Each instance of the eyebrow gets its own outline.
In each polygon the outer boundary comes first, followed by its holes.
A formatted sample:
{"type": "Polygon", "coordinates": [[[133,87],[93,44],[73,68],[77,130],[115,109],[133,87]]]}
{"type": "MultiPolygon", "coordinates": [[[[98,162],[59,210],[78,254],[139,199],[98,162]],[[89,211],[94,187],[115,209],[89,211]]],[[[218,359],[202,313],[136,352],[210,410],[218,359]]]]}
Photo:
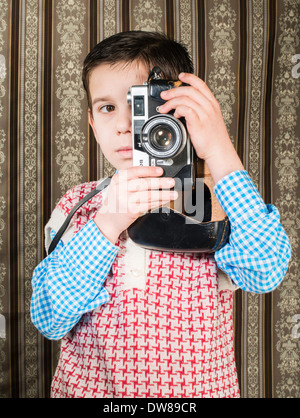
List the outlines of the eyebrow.
{"type": "Polygon", "coordinates": [[[92,105],[93,107],[96,103],[101,102],[109,102],[113,101],[112,97],[108,96],[103,96],[105,97],[100,97],[96,98],[92,101],[92,105]]]}

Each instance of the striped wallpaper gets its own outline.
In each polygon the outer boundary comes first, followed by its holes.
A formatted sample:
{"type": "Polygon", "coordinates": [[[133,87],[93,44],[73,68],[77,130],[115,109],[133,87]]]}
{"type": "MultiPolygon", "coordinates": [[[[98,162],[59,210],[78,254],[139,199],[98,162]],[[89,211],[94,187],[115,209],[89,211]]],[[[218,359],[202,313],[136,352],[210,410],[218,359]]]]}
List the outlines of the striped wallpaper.
{"type": "Polygon", "coordinates": [[[236,358],[242,397],[300,397],[300,332],[299,219],[300,67],[300,0],[40,0],[0,0],[0,303],[0,397],[27,398],[49,397],[49,386],[56,366],[59,344],[44,340],[30,322],[31,277],[34,268],[44,256],[43,228],[60,196],[73,185],[110,174],[112,169],[101,153],[88,126],[86,101],[81,83],[81,68],[84,57],[97,42],[119,31],[134,29],[163,31],[186,44],[193,58],[197,74],[205,80],[220,102],[229,133],[243,162],[266,202],[275,204],[280,210],[282,222],[291,240],[293,255],[285,280],[275,292],[263,296],[236,292],[234,305],[236,358]]]}

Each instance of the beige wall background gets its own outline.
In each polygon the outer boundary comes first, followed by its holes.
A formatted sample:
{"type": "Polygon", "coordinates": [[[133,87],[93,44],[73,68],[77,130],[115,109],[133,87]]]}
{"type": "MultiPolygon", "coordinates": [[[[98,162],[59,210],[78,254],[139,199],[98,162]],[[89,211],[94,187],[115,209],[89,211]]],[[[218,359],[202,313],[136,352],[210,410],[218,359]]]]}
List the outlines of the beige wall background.
{"type": "Polygon", "coordinates": [[[56,366],[59,344],[45,340],[32,325],[30,319],[31,278],[34,267],[44,258],[43,227],[60,196],[73,185],[111,174],[111,168],[96,145],[88,125],[86,103],[81,81],[81,68],[84,57],[95,44],[111,34],[129,29],[153,30],[165,32],[186,44],[194,60],[197,74],[205,80],[220,102],[229,133],[244,164],[266,202],[275,204],[280,210],[282,222],[291,240],[293,255],[285,280],[275,292],[262,296],[236,292],[234,305],[236,357],[242,397],[300,397],[300,350],[299,199],[300,65],[300,0],[40,0],[0,0],[0,279],[0,397],[31,398],[48,397],[50,382],[56,366]]]}

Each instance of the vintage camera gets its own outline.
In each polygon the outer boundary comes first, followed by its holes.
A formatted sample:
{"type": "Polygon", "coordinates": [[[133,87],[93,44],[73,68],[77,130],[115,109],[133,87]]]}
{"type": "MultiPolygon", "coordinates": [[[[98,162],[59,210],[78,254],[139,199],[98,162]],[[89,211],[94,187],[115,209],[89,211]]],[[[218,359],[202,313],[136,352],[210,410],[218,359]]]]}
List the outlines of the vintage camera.
{"type": "Polygon", "coordinates": [[[194,152],[186,127],[185,120],[175,118],[172,111],[168,114],[160,114],[156,109],[166,101],[162,100],[160,95],[162,91],[185,85],[184,83],[161,79],[160,75],[161,71],[159,67],[154,67],[149,76],[148,80],[144,85],[132,86],[128,92],[127,101],[132,107],[133,158],[133,166],[161,166],[164,170],[164,176],[168,177],[172,177],[184,184],[186,188],[192,188],[195,180],[194,167],[194,152]]]}
{"type": "Polygon", "coordinates": [[[212,183],[210,173],[205,170],[204,161],[197,158],[187,130],[185,120],[174,118],[174,111],[164,115],[158,112],[156,108],[166,102],[160,96],[162,91],[187,85],[178,81],[165,80],[160,77],[161,71],[158,67],[154,67],[145,85],[131,86],[127,98],[132,107],[133,166],[161,166],[164,170],[164,176],[175,178],[175,187],[180,197],[175,201],[140,216],[128,229],[129,237],[137,244],[145,248],[152,250],[179,252],[214,252],[224,246],[229,237],[230,225],[225,213],[218,219],[219,210],[217,201],[212,199],[212,183]]]}

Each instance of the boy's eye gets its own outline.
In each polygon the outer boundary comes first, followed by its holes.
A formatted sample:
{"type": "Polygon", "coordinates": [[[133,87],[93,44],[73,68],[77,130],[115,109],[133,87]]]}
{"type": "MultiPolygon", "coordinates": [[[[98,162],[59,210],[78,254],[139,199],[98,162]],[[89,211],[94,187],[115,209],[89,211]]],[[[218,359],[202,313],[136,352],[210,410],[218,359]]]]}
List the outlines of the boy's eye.
{"type": "Polygon", "coordinates": [[[101,112],[106,113],[110,113],[114,111],[115,110],[115,106],[111,105],[104,105],[106,106],[102,106],[100,109],[101,112]]]}

